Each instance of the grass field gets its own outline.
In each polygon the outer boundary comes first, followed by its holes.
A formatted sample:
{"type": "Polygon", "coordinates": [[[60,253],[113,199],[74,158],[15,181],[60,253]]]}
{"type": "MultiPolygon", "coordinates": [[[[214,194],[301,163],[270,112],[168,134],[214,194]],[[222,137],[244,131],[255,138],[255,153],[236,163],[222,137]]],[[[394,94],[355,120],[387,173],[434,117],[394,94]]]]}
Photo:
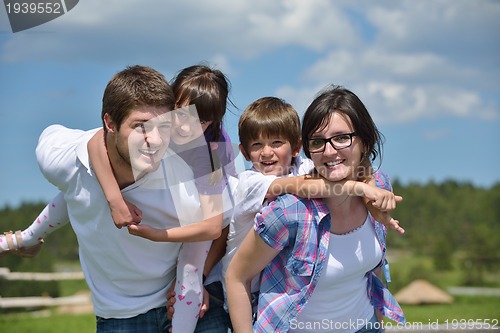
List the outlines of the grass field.
{"type": "Polygon", "coordinates": [[[95,332],[95,316],[92,314],[82,314],[76,315],[58,314],[54,311],[48,311],[36,312],[32,314],[4,314],[0,316],[0,325],[2,328],[2,332],[31,333],[88,333],[95,332]]]}
{"type": "MultiPolygon", "coordinates": [[[[500,317],[500,297],[468,297],[456,297],[454,303],[450,305],[403,306],[405,314],[409,323],[420,323],[424,325],[435,323],[443,324],[447,321],[449,323],[470,320],[485,322],[488,318],[490,323],[497,323],[497,329],[500,329],[499,321],[500,317]]],[[[9,332],[24,333],[88,333],[95,332],[95,318],[93,314],[84,314],[74,315],[60,314],[55,310],[51,310],[29,314],[4,314],[0,316],[0,327],[7,328],[9,332]]]]}
{"type": "MultiPolygon", "coordinates": [[[[408,322],[426,325],[437,323],[441,324],[471,320],[484,322],[488,320],[490,324],[496,324],[497,329],[500,329],[500,297],[474,296],[455,296],[454,304],[444,305],[402,305],[408,322]]],[[[0,332],[32,333],[88,333],[95,332],[95,318],[93,314],[60,314],[56,308],[32,313],[0,314],[0,332]]],[[[463,271],[456,269],[448,271],[436,271],[429,259],[425,257],[418,257],[399,253],[391,261],[391,269],[393,281],[389,287],[394,293],[416,278],[424,278],[444,289],[451,286],[459,286],[463,280],[463,271]]],[[[60,283],[61,296],[68,296],[82,290],[88,290],[84,281],[65,281],[60,283]]],[[[488,286],[499,288],[500,278],[497,274],[488,277],[488,286]]],[[[459,268],[459,261],[453,264],[459,268]]]]}

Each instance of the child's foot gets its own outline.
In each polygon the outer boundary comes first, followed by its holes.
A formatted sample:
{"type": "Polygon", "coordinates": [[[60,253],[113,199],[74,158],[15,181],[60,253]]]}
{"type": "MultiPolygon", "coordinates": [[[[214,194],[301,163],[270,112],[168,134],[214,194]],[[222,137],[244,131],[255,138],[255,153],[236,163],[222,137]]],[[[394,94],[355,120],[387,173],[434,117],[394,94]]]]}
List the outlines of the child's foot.
{"type": "Polygon", "coordinates": [[[21,231],[17,231],[14,233],[10,231],[0,235],[0,253],[0,257],[10,253],[21,257],[30,258],[35,256],[40,250],[43,243],[43,239],[42,238],[38,244],[31,246],[25,246],[22,238],[21,231]]]}

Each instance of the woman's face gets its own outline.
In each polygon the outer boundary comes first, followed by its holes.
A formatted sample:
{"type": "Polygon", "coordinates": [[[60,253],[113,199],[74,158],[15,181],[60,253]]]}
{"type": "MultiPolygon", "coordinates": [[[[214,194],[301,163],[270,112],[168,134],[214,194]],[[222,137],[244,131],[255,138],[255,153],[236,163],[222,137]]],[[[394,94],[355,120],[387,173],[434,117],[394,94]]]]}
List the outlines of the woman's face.
{"type": "Polygon", "coordinates": [[[197,113],[196,109],[193,104],[192,106],[184,106],[174,111],[174,121],[171,140],[178,145],[183,145],[201,137],[204,133],[204,132],[210,125],[213,121],[204,121],[200,120],[197,113]]]}
{"type": "MultiPolygon", "coordinates": [[[[331,181],[338,181],[346,179],[357,179],[358,169],[360,164],[363,146],[359,137],[352,135],[352,143],[349,147],[337,150],[329,143],[326,143],[324,151],[310,154],[316,169],[321,176],[331,181]]],[[[328,123],[326,127],[313,133],[309,139],[327,139],[342,134],[348,134],[356,131],[347,117],[335,112],[329,116],[328,123]]]]}

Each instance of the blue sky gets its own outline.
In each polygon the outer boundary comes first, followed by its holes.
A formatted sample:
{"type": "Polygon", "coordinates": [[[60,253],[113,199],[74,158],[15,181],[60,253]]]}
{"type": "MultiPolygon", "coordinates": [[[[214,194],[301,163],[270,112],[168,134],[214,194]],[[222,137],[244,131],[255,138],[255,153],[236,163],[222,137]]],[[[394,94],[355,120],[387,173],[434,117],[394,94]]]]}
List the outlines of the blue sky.
{"type": "Polygon", "coordinates": [[[488,187],[500,181],[500,2],[483,0],[360,1],[302,0],[163,1],[157,0],[84,0],[64,15],[50,22],[22,32],[12,33],[4,6],[0,10],[0,109],[3,126],[0,136],[1,172],[0,207],[7,204],[15,206],[23,201],[50,200],[58,191],[42,177],[36,162],[34,152],[39,134],[48,125],[56,123],[75,128],[88,129],[99,127],[102,92],[111,76],[128,65],[141,64],[156,68],[169,79],[181,68],[202,62],[216,66],[227,74],[232,84],[231,98],[237,107],[229,110],[225,124],[234,142],[238,142],[237,119],[242,110],[252,101],[263,96],[278,96],[290,102],[301,114],[320,89],[331,83],[342,85],[354,91],[365,103],[386,139],[382,169],[404,183],[453,179],[488,187]]]}

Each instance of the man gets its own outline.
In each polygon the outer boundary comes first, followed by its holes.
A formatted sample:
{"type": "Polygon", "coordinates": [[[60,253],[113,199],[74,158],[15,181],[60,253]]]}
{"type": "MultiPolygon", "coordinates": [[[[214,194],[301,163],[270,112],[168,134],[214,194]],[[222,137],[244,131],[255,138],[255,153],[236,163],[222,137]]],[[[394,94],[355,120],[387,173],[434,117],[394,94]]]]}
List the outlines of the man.
{"type": "MultiPolygon", "coordinates": [[[[47,127],[40,137],[36,152],[39,165],[44,176],[63,192],[72,226],[77,236],[81,265],[91,292],[94,309],[97,319],[97,332],[165,332],[170,324],[166,319],[165,301],[167,289],[175,277],[177,259],[181,243],[155,242],[130,235],[125,228],[116,230],[106,199],[89,162],[87,144],[97,131],[71,130],[58,125],[47,127]]],[[[109,161],[124,198],[142,209],[142,223],[158,228],[167,229],[179,226],[178,217],[166,179],[174,166],[178,171],[188,167],[179,157],[171,156],[168,167],[162,158],[168,147],[170,126],[169,112],[174,108],[175,99],[171,88],[162,75],[152,68],[141,66],[131,66],[116,74],[107,85],[103,97],[102,115],[104,138],[109,161]]],[[[196,209],[200,202],[184,193],[175,194],[185,196],[184,209],[196,209]]]]}

